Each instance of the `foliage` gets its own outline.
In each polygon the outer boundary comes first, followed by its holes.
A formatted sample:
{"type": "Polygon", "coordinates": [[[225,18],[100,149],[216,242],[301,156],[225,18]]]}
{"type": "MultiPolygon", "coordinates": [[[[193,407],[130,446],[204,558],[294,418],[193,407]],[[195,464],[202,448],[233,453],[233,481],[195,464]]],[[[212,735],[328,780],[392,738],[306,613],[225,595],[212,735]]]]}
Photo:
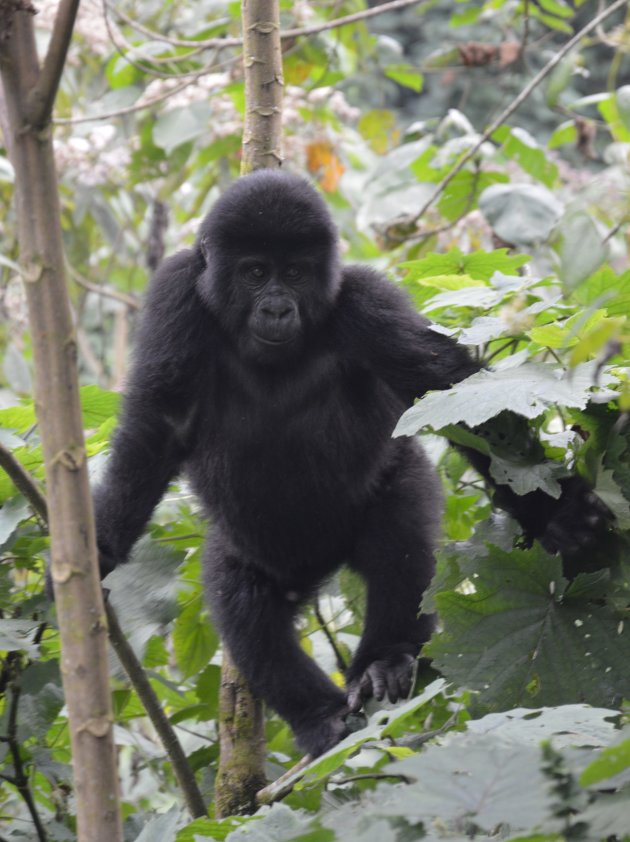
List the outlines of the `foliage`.
{"type": "MultiPolygon", "coordinates": [[[[401,419],[397,433],[420,433],[445,482],[445,541],[424,610],[438,610],[442,623],[428,650],[449,686],[418,680],[417,695],[395,711],[370,707],[367,725],[295,777],[292,794],[251,818],[187,820],[169,763],[128,680],[112,654],[112,688],[128,840],[386,840],[491,838],[522,840],[628,839],[630,756],[626,701],[630,696],[628,617],[630,500],[628,186],[628,86],[621,84],[628,60],[628,27],[620,14],[563,60],[528,102],[459,171],[420,220],[417,212],[475,142],[490,119],[567,38],[595,14],[595,2],[442,2],[292,41],[285,50],[285,155],[292,168],[310,173],[328,198],[340,228],[345,255],[391,272],[441,330],[469,347],[490,367],[444,393],[426,395],[401,419]],[[563,478],[577,474],[587,479],[612,513],[608,539],[582,555],[580,575],[569,576],[558,558],[524,544],[513,520],[492,512],[487,490],[446,438],[489,456],[493,478],[522,495],[542,490],[557,500],[563,478]]],[[[171,44],[162,32],[193,42],[238,34],[238,4],[142,0],[119,8],[156,35],[150,36],[110,10],[111,41],[103,24],[101,2],[84,0],[59,102],[56,135],[65,243],[80,351],[84,421],[92,476],[97,480],[115,424],[129,341],[148,274],[163,253],[190,243],[200,218],[238,169],[243,99],[238,50],[171,44]],[[172,220],[164,227],[163,201],[168,203],[172,220]]],[[[69,740],[60,682],[58,636],[42,588],[49,541],[40,521],[4,472],[0,472],[0,797],[4,839],[32,839],[32,808],[42,815],[49,838],[62,842],[75,836],[69,740]]],[[[106,581],[123,627],[179,737],[210,805],[218,752],[216,725],[221,648],[201,596],[200,551],[207,527],[187,486],[172,485],[130,562],[106,581]]],[[[0,385],[0,441],[39,483],[45,481],[32,397],[31,356],[13,234],[12,169],[0,153],[1,307],[0,347],[5,350],[0,385]]],[[[362,585],[346,570],[327,588],[300,627],[303,646],[338,680],[362,627],[362,585]]],[[[307,25],[364,8],[364,3],[282,3],[283,28],[307,25]]],[[[268,773],[274,779],[299,759],[286,725],[268,713],[268,773]]],[[[55,4],[45,4],[36,18],[42,40],[48,34],[55,4]]]]}

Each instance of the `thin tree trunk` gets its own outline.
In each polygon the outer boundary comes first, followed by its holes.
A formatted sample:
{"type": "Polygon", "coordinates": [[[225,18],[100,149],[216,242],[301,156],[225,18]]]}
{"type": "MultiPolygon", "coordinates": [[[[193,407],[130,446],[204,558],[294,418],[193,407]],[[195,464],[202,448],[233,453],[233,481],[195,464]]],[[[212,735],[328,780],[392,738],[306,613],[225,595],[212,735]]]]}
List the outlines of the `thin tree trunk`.
{"type": "Polygon", "coordinates": [[[77,10],[79,0],[62,0],[46,58],[39,68],[29,0],[0,0],[0,68],[8,120],[7,145],[16,174],[15,190],[22,275],[26,290],[35,364],[36,406],[44,453],[51,534],[52,573],[62,645],[61,670],[70,723],[79,842],[119,842],[122,837],[107,660],[107,627],[97,567],[97,557],[79,400],[76,363],[77,343],[66,292],[58,194],[50,124],[52,108],[77,10]]]}
{"type": "MultiPolygon", "coordinates": [[[[243,58],[245,79],[246,113],[243,135],[241,173],[245,174],[256,169],[281,166],[282,160],[282,103],[283,83],[278,0],[242,0],[243,58]]],[[[264,764],[265,756],[264,721],[262,703],[253,697],[236,668],[228,651],[224,647],[219,706],[220,761],[215,788],[215,807],[217,817],[254,812],[257,806],[256,794],[265,784],[264,764]]]]}

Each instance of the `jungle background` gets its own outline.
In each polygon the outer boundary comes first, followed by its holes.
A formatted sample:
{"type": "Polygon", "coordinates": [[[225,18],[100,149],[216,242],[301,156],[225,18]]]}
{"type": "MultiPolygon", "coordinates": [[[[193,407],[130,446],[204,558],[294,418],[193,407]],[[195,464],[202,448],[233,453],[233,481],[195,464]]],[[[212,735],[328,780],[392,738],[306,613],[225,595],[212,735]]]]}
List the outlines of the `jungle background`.
{"type": "MultiPolygon", "coordinates": [[[[310,30],[283,40],[285,166],[309,176],[328,201],[340,230],[344,260],[372,264],[406,287],[419,309],[489,364],[492,370],[418,402],[401,420],[396,434],[420,434],[440,472],[445,490],[444,537],[434,581],[422,608],[439,612],[440,626],[427,648],[435,669],[406,704],[369,706],[367,722],[334,751],[298,770],[255,816],[216,817],[212,808],[217,761],[221,646],[202,596],[199,555],[208,525],[183,481],[171,487],[130,561],[107,579],[110,602],[176,732],[211,814],[191,822],[167,753],[118,659],[111,654],[112,698],[126,840],[333,840],[498,839],[515,840],[630,839],[629,609],[630,451],[630,267],[630,18],[626,4],[564,52],[571,38],[611,4],[587,0],[433,0],[328,29],[319,25],[368,8],[358,2],[281,2],[282,30],[310,30]],[[524,544],[514,520],[493,509],[485,485],[447,440],[493,419],[493,435],[467,435],[460,443],[490,455],[493,478],[523,495],[540,489],[558,498],[561,480],[577,473],[588,481],[611,512],[608,539],[584,552],[569,575],[558,557],[524,544]]],[[[98,482],[116,420],[142,294],[161,257],[193,242],[199,221],[239,172],[244,99],[241,51],[227,42],[240,34],[240,4],[212,0],[82,1],[57,100],[53,127],[69,288],[78,341],[82,408],[91,479],[98,482]]],[[[45,521],[4,471],[0,475],[0,839],[73,840],[76,811],[55,617],[43,591],[49,543],[45,521]]],[[[5,147],[0,149],[0,445],[44,486],[43,458],[33,398],[32,350],[15,229],[13,169],[5,147]]],[[[363,605],[361,582],[344,571],[328,584],[299,626],[302,644],[338,682],[361,630],[363,605]]],[[[286,724],[266,712],[266,776],[277,779],[300,760],[286,724]]],[[[47,45],[57,4],[35,2],[38,45],[47,45]]],[[[7,133],[0,99],[0,128],[7,133]]]]}

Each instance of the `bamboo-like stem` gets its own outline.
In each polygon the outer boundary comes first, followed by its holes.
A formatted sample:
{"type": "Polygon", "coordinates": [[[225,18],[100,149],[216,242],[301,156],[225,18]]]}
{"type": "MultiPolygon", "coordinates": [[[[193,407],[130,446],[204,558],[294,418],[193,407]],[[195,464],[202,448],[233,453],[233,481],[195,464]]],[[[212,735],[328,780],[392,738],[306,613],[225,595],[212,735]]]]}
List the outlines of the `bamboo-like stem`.
{"type": "Polygon", "coordinates": [[[27,8],[3,6],[3,29],[8,36],[0,41],[0,67],[10,138],[7,143],[16,175],[15,187],[21,272],[25,284],[35,364],[36,410],[40,427],[48,487],[52,569],[62,646],[61,668],[70,726],[79,842],[120,842],[122,835],[107,658],[105,614],[97,568],[97,555],[80,409],[76,360],[77,346],[65,284],[59,201],[51,133],[48,126],[63,57],[73,28],[72,2],[66,1],[56,22],[52,41],[57,44],[44,97],[50,112],[40,111],[36,128],[27,114],[26,104],[42,78],[37,54],[32,19],[27,8]]]}
{"type": "MultiPolygon", "coordinates": [[[[109,602],[105,606],[107,616],[109,640],[131,682],[167,753],[191,814],[195,818],[207,816],[207,810],[193,773],[170,722],[164,712],[143,668],[126,638],[119,624],[114,608],[109,602]]],[[[11,452],[0,442],[0,467],[4,470],[44,523],[48,524],[48,509],[47,502],[38,484],[32,475],[24,469],[11,452]]]]}
{"type": "MultiPolygon", "coordinates": [[[[242,0],[242,20],[244,44],[243,56],[245,80],[246,113],[243,137],[241,173],[245,175],[255,169],[281,166],[283,80],[279,22],[279,3],[275,0],[242,0]]],[[[220,760],[215,787],[215,808],[217,817],[254,812],[258,805],[257,794],[265,785],[264,763],[265,755],[263,704],[255,699],[235,666],[228,650],[224,646],[219,707],[220,760]]]]}

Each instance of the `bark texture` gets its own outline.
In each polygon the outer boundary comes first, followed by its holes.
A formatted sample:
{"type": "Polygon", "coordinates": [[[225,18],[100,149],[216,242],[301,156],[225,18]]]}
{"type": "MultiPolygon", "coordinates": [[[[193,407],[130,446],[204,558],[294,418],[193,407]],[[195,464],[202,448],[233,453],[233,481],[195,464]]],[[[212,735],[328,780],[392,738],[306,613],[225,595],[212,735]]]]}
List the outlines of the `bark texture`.
{"type": "Polygon", "coordinates": [[[8,125],[6,143],[16,174],[15,191],[22,276],[26,289],[35,365],[36,409],[44,451],[51,539],[52,571],[62,646],[61,669],[70,722],[79,842],[118,842],[122,837],[110,692],[107,665],[107,627],[97,567],[96,548],[80,410],[76,361],[77,343],[66,293],[58,192],[50,126],[50,114],[79,0],[63,0],[59,9],[56,32],[42,70],[38,60],[31,16],[26,5],[3,2],[0,6],[0,68],[8,125]]]}
{"type": "MultiPolygon", "coordinates": [[[[246,174],[257,169],[280,166],[282,162],[282,106],[283,82],[278,0],[242,0],[243,56],[245,83],[246,112],[243,136],[241,174],[246,174]]],[[[229,653],[224,647],[219,706],[220,761],[215,787],[215,805],[217,817],[251,813],[258,807],[256,794],[265,784],[264,764],[265,758],[264,718],[262,703],[253,697],[234,664],[229,653]]]]}

